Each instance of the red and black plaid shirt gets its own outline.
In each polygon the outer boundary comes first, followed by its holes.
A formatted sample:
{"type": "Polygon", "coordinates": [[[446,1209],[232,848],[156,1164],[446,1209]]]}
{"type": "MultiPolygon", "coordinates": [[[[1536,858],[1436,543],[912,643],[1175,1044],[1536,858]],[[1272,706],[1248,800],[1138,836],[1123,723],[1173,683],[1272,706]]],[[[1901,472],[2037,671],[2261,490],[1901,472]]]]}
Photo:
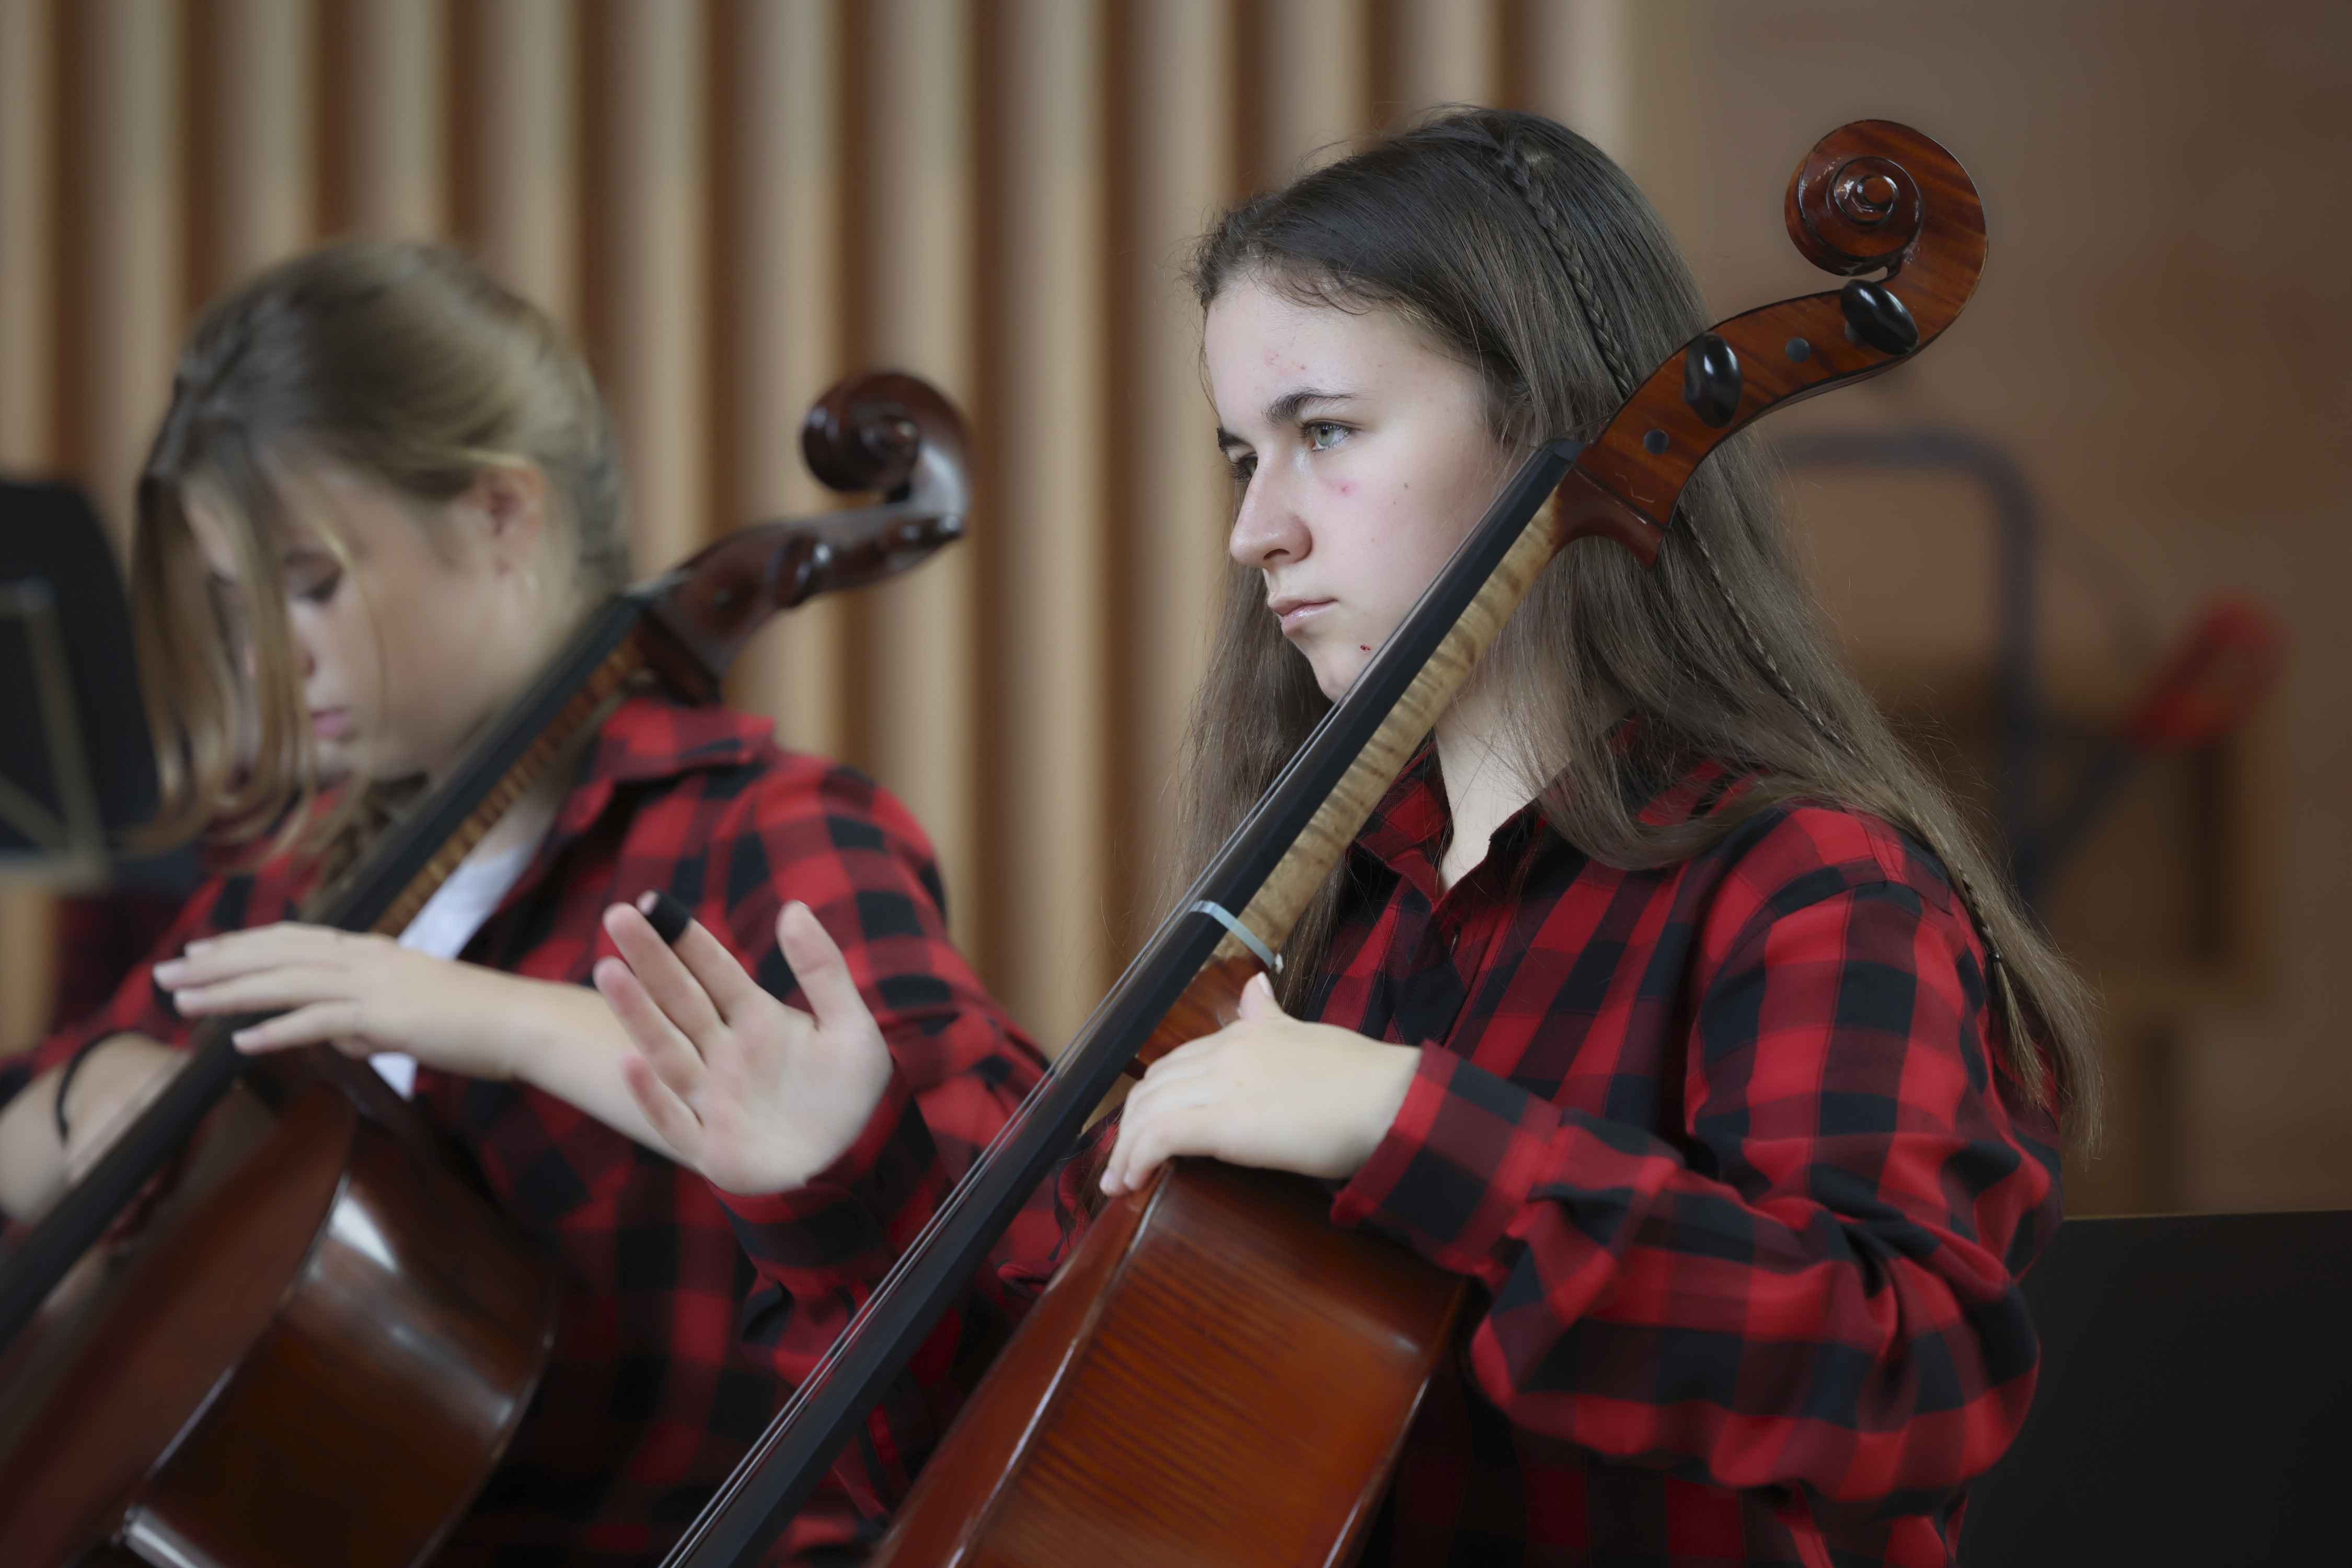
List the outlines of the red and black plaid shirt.
{"type": "MultiPolygon", "coordinates": [[[[1353,879],[1309,1016],[1423,1051],[1420,1069],[1392,1129],[1333,1205],[1335,1223],[1381,1228],[1484,1288],[1451,1367],[1427,1395],[1364,1562],[1414,1568],[1466,1563],[1670,1568],[1741,1563],[1947,1564],[1954,1559],[1965,1483],[2000,1456],[2022,1421],[2035,1379],[2037,1344],[2016,1279],[2060,1221],[2057,1129],[2011,1091],[1989,1040],[1982,951],[1937,862],[1881,820],[1840,809],[1769,807],[1696,858],[1653,871],[1611,870],[1562,841],[1530,806],[1496,835],[1481,866],[1441,895],[1436,873],[1448,817],[1433,753],[1424,753],[1392,787],[1350,853],[1353,879]]],[[[1658,795],[1643,816],[1664,824],[1718,809],[1738,783],[1708,763],[1658,795]]]]}
{"type": "MultiPolygon", "coordinates": [[[[537,1089],[420,1070],[415,1101],[429,1121],[467,1148],[508,1217],[552,1247],[566,1281],[553,1357],[525,1425],[441,1560],[448,1564],[645,1563],[663,1552],[732,1468],[1041,1071],[1034,1049],[982,989],[945,934],[942,892],[925,836],[903,806],[866,778],[769,744],[766,721],[641,698],[614,714],[530,869],[465,951],[467,960],[535,978],[586,984],[594,960],[613,951],[599,917],[608,904],[660,887],[686,902],[774,995],[803,1005],[772,935],[782,900],[804,900],[839,944],[890,1046],[898,1068],[876,1114],[851,1151],[807,1188],[767,1197],[734,1197],[537,1089]]],[[[990,1271],[929,1343],[780,1544],[779,1556],[870,1539],[962,1399],[958,1375],[1020,1310],[990,1271]]],[[[202,934],[292,918],[299,887],[283,865],[207,883],[157,952],[166,957],[202,934]]],[[[128,1029],[176,1042],[188,1033],[142,963],[106,1009],[0,1071],[0,1098],[96,1035],[128,1029]]],[[[1004,1257],[1043,1255],[1058,1237],[1047,1194],[1003,1241],[1004,1257]]]]}

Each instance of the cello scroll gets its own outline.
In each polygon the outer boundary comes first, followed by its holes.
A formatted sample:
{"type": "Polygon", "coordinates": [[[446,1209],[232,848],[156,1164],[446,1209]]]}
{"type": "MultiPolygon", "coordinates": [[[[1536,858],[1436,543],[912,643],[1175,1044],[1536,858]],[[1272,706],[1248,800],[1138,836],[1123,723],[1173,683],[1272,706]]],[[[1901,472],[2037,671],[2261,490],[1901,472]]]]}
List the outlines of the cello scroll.
{"type": "Polygon", "coordinates": [[[1984,215],[1977,189],[1957,159],[1931,138],[1894,121],[1864,121],[1840,127],[1816,144],[1789,183],[1784,213],[1791,241],[1813,266],[1853,279],[1843,289],[1786,300],[1722,321],[1657,367],[1579,457],[1559,492],[1569,534],[1605,531],[1650,562],[1683,489],[1707,456],[1729,436],[1773,409],[1889,370],[1938,336],[1958,317],[1975,289],[1987,256],[1984,215]],[[1873,283],[1854,275],[1883,268],[1887,276],[1873,283]]]}
{"type": "Polygon", "coordinates": [[[750,637],[772,615],[823,594],[871,584],[908,569],[963,535],[971,496],[965,421],[945,396],[916,376],[878,371],[837,383],[812,406],[801,432],[803,456],[812,473],[835,491],[884,491],[881,504],[747,527],[712,544],[656,584],[649,617],[686,658],[664,658],[667,648],[652,650],[660,673],[684,696],[708,701],[750,637]]]}

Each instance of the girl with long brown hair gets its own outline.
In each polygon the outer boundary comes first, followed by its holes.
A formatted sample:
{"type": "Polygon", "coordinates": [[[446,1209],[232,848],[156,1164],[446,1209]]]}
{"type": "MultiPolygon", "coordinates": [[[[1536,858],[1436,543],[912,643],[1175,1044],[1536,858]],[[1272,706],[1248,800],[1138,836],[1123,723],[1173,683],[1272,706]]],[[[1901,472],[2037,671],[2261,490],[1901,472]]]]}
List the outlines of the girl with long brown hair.
{"type": "MultiPolygon", "coordinates": [[[[193,327],[141,486],[131,570],[138,647],[163,779],[163,839],[211,828],[233,871],[208,883],[106,1009],[0,1068],[0,1209],[26,1219],[99,1152],[206,1016],[274,1013],[235,1037],[253,1052],[324,1044],[368,1058],[472,1164],[495,1205],[557,1257],[564,1287],[551,1364],[503,1461],[437,1557],[441,1563],[638,1563],[658,1555],[719,1484],[1038,1072],[1038,1058],[947,941],[940,882],[922,829],[873,780],[772,745],[766,721],[638,693],[495,826],[396,941],[302,924],[303,902],[450,770],[626,572],[623,483],[603,404],[580,354],[556,325],[452,251],[388,243],[337,245],[283,264],[213,305],[193,327]],[[769,1036],[710,1054],[707,1081],[664,1088],[614,1017],[653,1005],[614,955],[668,952],[633,900],[657,889],[697,916],[686,952],[734,976],[719,1005],[739,1016],[757,999],[769,1036]]],[[[944,1355],[875,1410],[870,1430],[778,1545],[793,1554],[840,1552],[868,1534],[959,1394],[944,1355]]],[[[976,1331],[1003,1317],[992,1276],[962,1306],[976,1331]]]]}
{"type": "MultiPolygon", "coordinates": [[[[2084,988],[2019,906],[1950,800],[1887,731],[1799,578],[1761,455],[1735,438],[1691,485],[1653,570],[1596,539],[1557,559],[1388,794],[1286,949],[1281,991],[1254,981],[1236,1024],[1161,1058],[1126,1102],[1106,1158],[1072,1162],[1062,1197],[1075,1214],[1081,1170],[1119,1194],[1178,1154],[1296,1171],[1334,1182],[1333,1222],[1383,1230],[1479,1286],[1452,1365],[1421,1407],[1365,1563],[1950,1563],[1969,1480],[2000,1454],[2025,1413],[2037,1356],[2017,1279],[2059,1220],[2060,1118],[2087,1135],[2098,1092],[2084,988]]],[[[1692,278],[1653,210],[1605,156],[1553,122],[1474,110],[1396,135],[1225,215],[1193,266],[1217,436],[1236,481],[1230,590],[1194,729],[1183,873],[1203,863],[1368,660],[1537,442],[1594,431],[1643,374],[1709,323],[1692,278]]]]}

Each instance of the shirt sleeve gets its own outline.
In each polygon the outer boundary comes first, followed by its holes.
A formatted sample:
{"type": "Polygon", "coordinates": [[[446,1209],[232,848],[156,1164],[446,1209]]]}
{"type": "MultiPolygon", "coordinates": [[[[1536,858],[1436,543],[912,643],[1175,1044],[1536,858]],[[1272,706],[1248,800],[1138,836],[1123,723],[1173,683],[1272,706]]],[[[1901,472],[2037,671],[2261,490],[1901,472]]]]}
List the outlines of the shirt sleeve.
{"type": "MultiPolygon", "coordinates": [[[[775,942],[775,918],[786,900],[806,902],[837,943],[890,1048],[895,1068],[879,1103],[851,1147],[803,1188],[755,1197],[714,1191],[758,1279],[742,1321],[744,1348],[794,1386],[814,1368],[1042,1074],[1042,1058],[981,984],[947,935],[943,896],[927,840],[902,805],[859,774],[833,768],[814,791],[780,789],[710,851],[710,871],[725,867],[731,897],[724,913],[729,942],[765,988],[793,1007],[806,1004],[775,942]]],[[[1000,1277],[1000,1263],[1048,1250],[1057,1239],[1050,1190],[1040,1190],[941,1323],[836,1464],[835,1475],[868,1518],[879,1519],[894,1505],[961,1405],[969,1384],[1026,1304],[1000,1277]]]]}
{"type": "Polygon", "coordinates": [[[1679,1142],[1552,1103],[1442,1048],[1427,1047],[1400,1117],[1335,1205],[1334,1219],[1390,1229],[1442,1267],[1476,1278],[1491,1299],[1466,1347],[1476,1384],[1517,1424],[1618,1459],[1655,1463],[1717,1487],[1800,1489],[1817,1511],[1927,1512],[2000,1456],[2023,1419],[2035,1378],[2037,1344],[2015,1275],[2057,1223],[2055,1131],[2047,1117],[2010,1106],[1987,1063],[1981,971],[1964,914],[1895,881],[1846,887],[1810,902],[1775,899],[1699,971],[1690,1016],[1679,1142]]]}

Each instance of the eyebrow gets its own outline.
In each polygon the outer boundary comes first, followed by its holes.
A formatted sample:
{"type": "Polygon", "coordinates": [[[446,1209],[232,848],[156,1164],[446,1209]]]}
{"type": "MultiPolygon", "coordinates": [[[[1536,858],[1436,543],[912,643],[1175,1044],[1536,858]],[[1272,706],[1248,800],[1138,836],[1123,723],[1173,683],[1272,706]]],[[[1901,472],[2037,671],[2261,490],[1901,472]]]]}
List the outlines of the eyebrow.
{"type": "MultiPolygon", "coordinates": [[[[1267,406],[1266,416],[1270,423],[1279,426],[1293,423],[1310,405],[1349,402],[1355,398],[1355,394],[1308,387],[1296,389],[1276,399],[1267,406]]],[[[1219,449],[1248,444],[1244,438],[1220,426],[1216,432],[1219,449]]]]}

